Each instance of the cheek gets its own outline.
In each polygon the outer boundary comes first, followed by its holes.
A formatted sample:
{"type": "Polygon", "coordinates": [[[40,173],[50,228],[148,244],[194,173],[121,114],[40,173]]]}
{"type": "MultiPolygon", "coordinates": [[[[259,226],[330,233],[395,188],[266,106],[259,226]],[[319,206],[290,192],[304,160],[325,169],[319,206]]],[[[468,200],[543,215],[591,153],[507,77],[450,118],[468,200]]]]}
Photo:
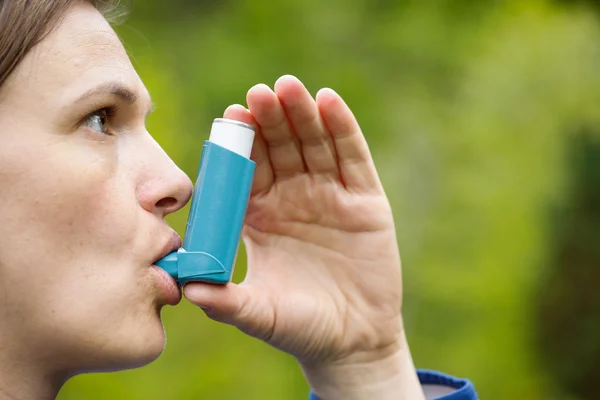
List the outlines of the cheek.
{"type": "Polygon", "coordinates": [[[147,256],[149,234],[148,217],[136,200],[135,177],[109,153],[87,151],[82,145],[75,148],[59,145],[33,149],[28,160],[0,153],[2,164],[0,176],[0,280],[4,281],[2,319],[10,322],[16,333],[30,332],[33,336],[45,331],[43,340],[48,345],[78,348],[77,343],[88,343],[86,349],[124,346],[134,348],[141,354],[148,351],[148,342],[158,351],[162,348],[163,333],[154,302],[154,287],[148,272],[149,265],[143,265],[143,256],[147,256]],[[27,320],[11,316],[28,315],[27,320]]]}
{"type": "Polygon", "coordinates": [[[27,160],[16,158],[5,160],[3,172],[0,176],[0,222],[0,235],[3,239],[0,245],[0,263],[5,264],[18,275],[14,277],[15,283],[21,283],[27,277],[39,277],[43,282],[39,290],[52,290],[72,282],[74,287],[86,285],[83,279],[106,281],[120,269],[124,274],[128,268],[119,268],[123,263],[132,260],[128,256],[136,238],[139,228],[140,209],[135,198],[134,181],[119,164],[117,155],[107,151],[89,151],[84,147],[63,143],[59,145],[33,148],[27,160]]]}

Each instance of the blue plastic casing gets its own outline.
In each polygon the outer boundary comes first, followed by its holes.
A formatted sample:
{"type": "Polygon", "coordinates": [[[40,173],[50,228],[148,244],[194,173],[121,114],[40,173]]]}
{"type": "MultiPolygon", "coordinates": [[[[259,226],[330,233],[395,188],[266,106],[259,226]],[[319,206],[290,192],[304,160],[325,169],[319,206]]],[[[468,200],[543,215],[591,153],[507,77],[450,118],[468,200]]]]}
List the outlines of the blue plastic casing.
{"type": "Polygon", "coordinates": [[[181,285],[191,281],[199,281],[220,284],[225,284],[231,281],[254,174],[255,163],[249,159],[209,141],[204,141],[198,176],[195,187],[182,248],[158,261],[156,265],[165,270],[181,285]]]}

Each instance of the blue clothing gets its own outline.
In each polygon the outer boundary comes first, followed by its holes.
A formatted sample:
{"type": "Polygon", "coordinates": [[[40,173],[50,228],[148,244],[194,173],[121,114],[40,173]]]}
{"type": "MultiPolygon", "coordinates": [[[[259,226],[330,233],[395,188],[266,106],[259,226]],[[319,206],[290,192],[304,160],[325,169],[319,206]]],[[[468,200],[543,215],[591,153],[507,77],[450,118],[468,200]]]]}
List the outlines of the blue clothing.
{"type": "Polygon", "coordinates": [[[434,400],[477,400],[478,397],[473,385],[469,380],[456,378],[451,376],[434,371],[424,370],[418,370],[417,372],[421,385],[440,385],[455,389],[453,393],[440,397],[434,400]]]}
{"type": "MultiPolygon", "coordinates": [[[[436,400],[477,400],[478,398],[473,385],[469,380],[456,378],[448,375],[433,371],[425,370],[418,370],[418,375],[421,385],[440,385],[455,389],[455,391],[450,394],[434,399],[436,400]]],[[[311,393],[310,400],[319,400],[315,395],[311,393]]]]}

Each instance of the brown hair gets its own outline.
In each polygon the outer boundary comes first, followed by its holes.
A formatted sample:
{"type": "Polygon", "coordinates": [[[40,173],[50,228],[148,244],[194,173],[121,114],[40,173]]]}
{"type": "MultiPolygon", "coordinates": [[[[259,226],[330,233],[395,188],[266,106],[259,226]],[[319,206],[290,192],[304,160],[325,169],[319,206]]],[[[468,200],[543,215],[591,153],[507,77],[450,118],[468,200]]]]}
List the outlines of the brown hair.
{"type": "Polygon", "coordinates": [[[87,1],[103,12],[111,11],[118,5],[118,1],[104,0],[0,0],[0,88],[8,77],[29,51],[60,23],[69,8],[80,1],[87,1]]]}

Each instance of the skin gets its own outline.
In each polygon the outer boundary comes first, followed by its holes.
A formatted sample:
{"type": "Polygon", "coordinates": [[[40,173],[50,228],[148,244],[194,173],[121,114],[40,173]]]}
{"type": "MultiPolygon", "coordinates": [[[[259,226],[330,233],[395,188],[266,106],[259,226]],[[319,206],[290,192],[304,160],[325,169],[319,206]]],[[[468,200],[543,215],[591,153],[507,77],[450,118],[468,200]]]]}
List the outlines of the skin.
{"type": "MultiPolygon", "coordinates": [[[[152,101],[115,33],[97,11],[83,2],[71,9],[62,24],[29,53],[0,91],[0,261],[0,279],[3,284],[0,337],[0,399],[53,399],[69,377],[84,372],[131,368],[147,364],[160,355],[166,342],[159,312],[165,303],[156,269],[150,266],[170,244],[173,234],[163,217],[183,207],[191,195],[191,182],[148,134],[144,122],[152,101]],[[98,108],[117,107],[104,124],[98,124],[98,108]],[[122,98],[124,87],[135,97],[122,98]]],[[[184,287],[185,296],[215,320],[226,322],[296,357],[315,392],[323,399],[423,399],[404,335],[401,316],[401,270],[392,213],[361,130],[348,107],[332,89],[321,89],[314,100],[296,77],[283,76],[273,89],[261,84],[248,90],[247,107],[231,105],[223,116],[256,125],[258,133],[252,157],[258,164],[243,237],[249,256],[248,275],[243,283],[222,286],[194,283],[184,287]]]]}

